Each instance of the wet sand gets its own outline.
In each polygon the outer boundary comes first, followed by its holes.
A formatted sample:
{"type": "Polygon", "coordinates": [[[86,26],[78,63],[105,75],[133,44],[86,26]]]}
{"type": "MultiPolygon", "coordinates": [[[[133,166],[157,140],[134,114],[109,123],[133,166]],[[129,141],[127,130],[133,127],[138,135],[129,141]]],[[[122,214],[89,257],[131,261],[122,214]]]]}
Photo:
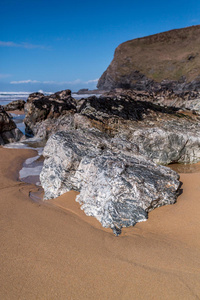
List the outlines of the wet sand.
{"type": "Polygon", "coordinates": [[[86,217],[74,200],[76,193],[71,192],[51,201],[46,205],[32,201],[29,197],[30,191],[37,192],[37,188],[32,185],[19,182],[17,174],[24,159],[36,153],[31,150],[21,150],[0,148],[0,223],[1,236],[0,251],[0,299],[177,299],[200,299],[200,220],[199,216],[200,206],[200,173],[181,174],[183,192],[179,197],[176,204],[159,208],[150,213],[148,222],[138,223],[135,227],[123,229],[121,236],[115,237],[109,229],[103,229],[96,219],[90,217],[86,217]]]}
{"type": "Polygon", "coordinates": [[[17,115],[21,115],[25,114],[24,110],[13,110],[11,111],[7,111],[7,112],[12,114],[12,113],[17,115]]]}

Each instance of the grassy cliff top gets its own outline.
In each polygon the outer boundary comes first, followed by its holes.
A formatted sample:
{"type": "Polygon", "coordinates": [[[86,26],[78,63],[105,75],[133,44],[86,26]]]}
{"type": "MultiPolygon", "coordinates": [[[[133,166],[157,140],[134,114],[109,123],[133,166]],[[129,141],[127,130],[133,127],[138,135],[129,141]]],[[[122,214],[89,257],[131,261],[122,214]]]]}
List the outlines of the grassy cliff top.
{"type": "Polygon", "coordinates": [[[200,25],[181,29],[177,29],[149,36],[128,41],[123,43],[118,46],[115,52],[114,58],[107,71],[112,76],[116,78],[121,76],[125,76],[135,70],[139,71],[144,74],[149,78],[159,82],[165,79],[172,80],[178,80],[183,76],[185,76],[187,81],[189,82],[196,78],[200,73],[200,25]]]}

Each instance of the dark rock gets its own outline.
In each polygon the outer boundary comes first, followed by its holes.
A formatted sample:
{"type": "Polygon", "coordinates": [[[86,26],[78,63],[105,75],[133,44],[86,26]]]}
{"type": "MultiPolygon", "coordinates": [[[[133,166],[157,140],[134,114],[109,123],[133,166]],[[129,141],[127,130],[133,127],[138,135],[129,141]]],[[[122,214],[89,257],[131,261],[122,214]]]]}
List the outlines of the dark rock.
{"type": "Polygon", "coordinates": [[[105,90],[94,89],[94,90],[85,89],[81,89],[77,92],[75,93],[79,95],[83,94],[84,96],[84,94],[88,95],[89,94],[90,95],[101,94],[105,92],[105,90]]]}
{"type": "Polygon", "coordinates": [[[112,91],[106,92],[101,96],[111,98],[126,98],[126,97],[135,101],[140,101],[149,102],[153,104],[152,108],[155,107],[159,112],[159,107],[157,106],[162,106],[167,113],[166,106],[174,110],[181,110],[194,112],[200,115],[200,92],[194,91],[183,91],[178,93],[174,93],[172,89],[161,89],[157,91],[142,91],[126,89],[119,89],[119,88],[112,91]]]}
{"type": "Polygon", "coordinates": [[[80,89],[76,94],[83,94],[88,92],[90,90],[86,88],[82,88],[84,89],[80,89]]]}
{"type": "Polygon", "coordinates": [[[41,122],[47,119],[57,118],[61,115],[65,114],[69,111],[73,111],[72,112],[76,110],[76,101],[71,96],[71,92],[70,90],[66,90],[64,91],[58,92],[49,96],[45,96],[41,93],[36,93],[30,94],[30,95],[25,105],[25,110],[26,116],[24,120],[24,122],[26,126],[26,133],[29,134],[36,134],[34,127],[36,123],[41,122]]]}
{"type": "Polygon", "coordinates": [[[14,101],[13,101],[9,103],[8,104],[3,106],[6,112],[7,111],[22,110],[24,109],[25,101],[23,100],[16,100],[14,101]]]}
{"type": "Polygon", "coordinates": [[[17,128],[15,123],[14,122],[6,112],[2,106],[0,106],[0,145],[2,145],[13,142],[19,141],[22,137],[23,135],[21,131],[17,128]]]}

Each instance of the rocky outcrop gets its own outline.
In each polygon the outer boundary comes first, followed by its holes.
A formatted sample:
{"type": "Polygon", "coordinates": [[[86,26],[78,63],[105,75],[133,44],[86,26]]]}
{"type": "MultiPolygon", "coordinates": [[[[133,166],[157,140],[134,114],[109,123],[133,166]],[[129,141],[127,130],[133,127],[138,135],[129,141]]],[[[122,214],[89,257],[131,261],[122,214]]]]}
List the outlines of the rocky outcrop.
{"type": "Polygon", "coordinates": [[[150,112],[147,110],[158,111],[172,112],[176,110],[172,108],[168,110],[151,104],[146,102],[137,101],[127,94],[123,94],[107,95],[98,97],[94,96],[84,99],[76,100],[70,97],[71,105],[69,105],[69,110],[61,110],[60,114],[56,112],[56,105],[60,105],[55,100],[53,104],[51,100],[52,96],[48,97],[44,97],[39,93],[31,94],[25,106],[25,111],[27,112],[25,120],[26,132],[30,132],[39,137],[44,139],[49,137],[52,134],[59,130],[67,130],[84,127],[85,128],[96,127],[101,130],[114,134],[116,128],[118,123],[122,118],[124,123],[128,120],[136,121],[141,120],[150,112]],[[46,107],[46,102],[50,103],[50,107],[46,107]],[[51,111],[49,114],[47,111],[51,107],[51,111]]]}
{"type": "Polygon", "coordinates": [[[141,101],[150,102],[153,104],[158,105],[164,107],[169,107],[180,111],[182,110],[186,111],[190,111],[193,113],[199,114],[200,116],[200,92],[194,91],[184,91],[180,93],[175,93],[171,90],[149,91],[151,92],[145,91],[141,91],[126,89],[114,89],[113,91],[105,92],[102,96],[109,98],[123,97],[123,98],[127,97],[135,101],[141,101]]]}
{"type": "Polygon", "coordinates": [[[128,141],[137,146],[140,154],[152,160],[157,163],[166,165],[173,162],[188,163],[198,162],[200,159],[200,130],[199,117],[192,114],[182,113],[174,108],[169,108],[161,107],[145,101],[134,101],[128,97],[123,95],[119,95],[112,98],[106,98],[100,97],[99,99],[91,98],[84,102],[79,109],[80,113],[79,118],[75,117],[75,124],[78,128],[85,126],[85,128],[94,127],[112,136],[121,140],[128,141]],[[80,121],[84,116],[85,120],[80,121]]]}
{"type": "Polygon", "coordinates": [[[149,97],[148,93],[141,95],[132,91],[132,94],[110,93],[98,98],[94,96],[85,99],[77,100],[75,109],[67,111],[56,118],[49,118],[31,125],[34,133],[41,139],[46,139],[50,136],[58,131],[67,131],[77,129],[84,129],[95,128],[111,137],[119,138],[121,140],[128,141],[137,146],[139,153],[152,160],[157,163],[165,165],[174,162],[189,163],[193,163],[200,160],[200,143],[199,130],[200,132],[199,118],[197,114],[180,111],[178,108],[161,106],[145,100],[149,97]],[[136,100],[141,99],[142,101],[136,100]]]}
{"type": "Polygon", "coordinates": [[[178,92],[189,90],[200,90],[200,54],[199,50],[200,34],[200,25],[161,33],[128,41],[118,46],[115,52],[113,60],[107,69],[99,79],[97,87],[101,90],[105,89],[110,90],[116,88],[134,89],[147,91],[152,90],[160,90],[169,89],[178,92]]]}
{"type": "Polygon", "coordinates": [[[137,222],[143,221],[147,219],[147,213],[151,210],[162,205],[175,203],[179,184],[179,178],[178,174],[168,168],[157,165],[137,153],[137,148],[134,144],[110,138],[99,131],[94,129],[85,131],[79,130],[75,130],[68,132],[58,132],[50,137],[47,143],[43,153],[45,160],[42,172],[40,176],[41,182],[45,192],[45,199],[54,198],[72,189],[79,191],[80,195],[77,198],[86,214],[97,218],[104,227],[110,227],[116,235],[120,234],[122,227],[132,226],[137,222]]]}
{"type": "Polygon", "coordinates": [[[0,145],[3,145],[9,143],[19,141],[21,137],[22,139],[23,134],[22,133],[16,126],[16,125],[9,115],[7,114],[2,106],[0,106],[0,145]]]}
{"type": "Polygon", "coordinates": [[[7,111],[22,110],[24,109],[24,106],[26,102],[23,100],[17,100],[13,101],[9,103],[8,104],[3,106],[6,112],[7,111]]]}
{"type": "MultiPolygon", "coordinates": [[[[200,127],[198,114],[179,107],[161,105],[157,102],[147,101],[150,97],[161,99],[161,93],[153,94],[126,90],[126,92],[118,91],[108,93],[98,97],[93,96],[86,99],[81,99],[75,102],[75,108],[67,111],[58,117],[48,118],[33,125],[38,137],[49,137],[44,152],[45,160],[41,176],[41,182],[45,192],[45,199],[54,198],[72,189],[81,192],[77,199],[86,214],[94,216],[106,227],[111,227],[115,234],[120,234],[122,226],[131,226],[138,222],[146,219],[148,211],[159,206],[175,202],[179,184],[178,175],[167,168],[157,165],[162,164],[166,165],[173,162],[190,163],[200,161],[200,127]]],[[[187,94],[188,102],[196,99],[199,93],[187,94]]],[[[184,97],[179,95],[178,101],[187,96],[185,92],[184,97]]],[[[168,96],[173,98],[168,90],[168,96]]]]}
{"type": "Polygon", "coordinates": [[[36,123],[39,123],[47,119],[57,118],[61,115],[63,115],[70,111],[71,112],[76,111],[76,101],[71,96],[71,90],[63,90],[65,91],[58,92],[49,96],[45,96],[41,93],[34,93],[30,94],[24,107],[26,116],[24,120],[26,127],[26,132],[29,136],[37,133],[34,127],[36,123]]]}

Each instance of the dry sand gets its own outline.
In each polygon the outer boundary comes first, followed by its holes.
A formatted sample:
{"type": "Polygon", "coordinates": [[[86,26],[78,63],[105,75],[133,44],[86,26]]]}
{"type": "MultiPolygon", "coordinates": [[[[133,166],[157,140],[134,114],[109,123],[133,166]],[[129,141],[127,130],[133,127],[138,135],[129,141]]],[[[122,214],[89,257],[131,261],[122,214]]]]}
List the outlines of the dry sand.
{"type": "Polygon", "coordinates": [[[76,192],[71,192],[63,195],[55,200],[51,200],[49,205],[44,205],[30,200],[28,192],[37,190],[35,186],[18,182],[17,173],[24,158],[33,155],[35,151],[8,149],[0,148],[0,208],[1,220],[0,229],[1,233],[0,254],[0,299],[157,299],[200,299],[200,220],[199,216],[200,206],[200,173],[182,174],[181,178],[183,191],[175,205],[159,208],[150,213],[148,222],[138,223],[135,227],[123,229],[122,236],[115,237],[109,229],[103,229],[99,223],[93,217],[86,217],[74,200],[76,192]]]}

